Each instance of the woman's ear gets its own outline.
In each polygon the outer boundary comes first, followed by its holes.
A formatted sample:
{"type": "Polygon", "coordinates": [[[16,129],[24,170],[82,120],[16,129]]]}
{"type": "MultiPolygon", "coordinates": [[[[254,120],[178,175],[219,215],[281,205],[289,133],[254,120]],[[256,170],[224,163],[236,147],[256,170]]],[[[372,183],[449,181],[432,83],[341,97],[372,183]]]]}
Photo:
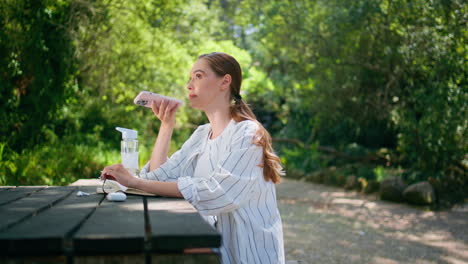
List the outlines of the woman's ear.
{"type": "Polygon", "coordinates": [[[230,85],[232,81],[232,78],[230,74],[226,74],[226,76],[225,74],[221,83],[221,90],[223,91],[230,88],[230,85]]]}

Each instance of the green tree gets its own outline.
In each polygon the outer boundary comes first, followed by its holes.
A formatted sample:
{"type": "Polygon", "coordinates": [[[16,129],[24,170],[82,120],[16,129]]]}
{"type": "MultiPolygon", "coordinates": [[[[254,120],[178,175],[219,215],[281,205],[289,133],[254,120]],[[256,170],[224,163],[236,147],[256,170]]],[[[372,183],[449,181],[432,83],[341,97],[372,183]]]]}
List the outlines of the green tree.
{"type": "MultiPolygon", "coordinates": [[[[234,33],[245,37],[246,46],[252,54],[253,58],[273,81],[275,92],[268,92],[273,99],[266,108],[275,109],[275,114],[284,126],[279,135],[289,138],[298,139],[313,149],[316,144],[327,145],[346,151],[356,143],[367,148],[386,148],[397,150],[393,165],[400,165],[412,172],[406,178],[409,182],[434,177],[447,181],[452,178],[456,178],[452,186],[461,186],[457,192],[466,196],[467,177],[462,162],[467,149],[467,132],[466,45],[467,41],[466,20],[467,6],[464,1],[408,1],[404,0],[354,1],[319,1],[223,1],[239,8],[229,8],[242,33],[234,33]]],[[[303,150],[304,154],[292,155],[311,161],[310,156],[318,157],[303,150]]],[[[285,156],[292,152],[286,149],[285,156]]]]}
{"type": "Polygon", "coordinates": [[[20,151],[41,141],[44,128],[53,127],[53,121],[58,110],[72,93],[74,84],[73,79],[75,68],[74,47],[69,33],[74,25],[71,21],[72,13],[69,1],[45,1],[5,0],[0,5],[0,67],[0,99],[2,103],[0,109],[1,134],[0,142],[6,142],[10,148],[16,151],[20,151]]]}

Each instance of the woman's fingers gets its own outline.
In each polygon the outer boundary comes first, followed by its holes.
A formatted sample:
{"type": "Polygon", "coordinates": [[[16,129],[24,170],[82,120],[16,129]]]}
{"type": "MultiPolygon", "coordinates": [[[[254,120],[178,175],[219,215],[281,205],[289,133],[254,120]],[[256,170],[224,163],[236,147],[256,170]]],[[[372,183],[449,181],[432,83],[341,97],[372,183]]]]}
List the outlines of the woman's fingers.
{"type": "Polygon", "coordinates": [[[170,117],[171,119],[175,118],[175,113],[177,109],[177,105],[176,105],[171,108],[169,114],[170,112],[170,117]]]}
{"type": "Polygon", "coordinates": [[[177,109],[179,106],[177,102],[171,100],[163,99],[159,105],[158,107],[154,101],[151,103],[151,107],[154,113],[158,118],[159,119],[164,122],[172,121],[173,118],[174,120],[175,113],[177,109]]]}
{"type": "Polygon", "coordinates": [[[112,165],[110,166],[108,166],[103,169],[101,174],[102,175],[100,176],[105,178],[105,176],[111,174],[113,170],[112,167],[113,169],[112,165]]]}
{"type": "Polygon", "coordinates": [[[101,171],[104,173],[110,173],[116,171],[122,167],[122,164],[113,164],[115,165],[111,165],[106,167],[101,171]]]}
{"type": "Polygon", "coordinates": [[[171,111],[175,111],[177,108],[178,107],[178,103],[174,101],[173,101],[171,105],[171,111]]]}
{"type": "Polygon", "coordinates": [[[164,114],[166,107],[168,103],[167,100],[163,99],[160,105],[160,112],[161,110],[163,114],[164,114]]]}
{"type": "Polygon", "coordinates": [[[105,167],[101,172],[101,179],[103,180],[107,178],[108,179],[116,180],[117,181],[121,181],[121,178],[124,173],[125,173],[125,169],[122,164],[116,164],[105,167]]]}
{"type": "Polygon", "coordinates": [[[166,103],[165,100],[162,100],[159,105],[158,110],[158,115],[157,115],[160,120],[162,121],[164,119],[164,115],[165,107],[166,103]]]}
{"type": "Polygon", "coordinates": [[[167,115],[166,117],[170,119],[172,116],[174,106],[174,102],[173,101],[169,101],[171,102],[167,105],[167,110],[166,115],[167,115]]]}
{"type": "Polygon", "coordinates": [[[166,119],[170,117],[170,112],[172,103],[169,101],[166,106],[165,111],[165,119],[166,119]]]}
{"type": "Polygon", "coordinates": [[[159,114],[159,107],[157,107],[155,101],[152,101],[151,106],[152,110],[157,117],[159,114]]]}
{"type": "Polygon", "coordinates": [[[167,109],[167,114],[170,116],[168,117],[172,116],[175,111],[177,107],[177,102],[172,101],[168,104],[167,109]]]}

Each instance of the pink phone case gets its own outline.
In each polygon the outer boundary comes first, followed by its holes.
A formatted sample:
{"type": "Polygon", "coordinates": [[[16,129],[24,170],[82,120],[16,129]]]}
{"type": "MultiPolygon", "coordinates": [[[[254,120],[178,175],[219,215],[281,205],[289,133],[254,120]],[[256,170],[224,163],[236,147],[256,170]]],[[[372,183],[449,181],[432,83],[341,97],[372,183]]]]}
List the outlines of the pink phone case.
{"type": "Polygon", "coordinates": [[[177,99],[169,97],[154,93],[146,91],[142,91],[135,97],[134,102],[135,104],[146,107],[151,108],[151,102],[155,100],[156,106],[160,107],[159,106],[163,99],[174,101],[178,104],[178,108],[179,107],[183,104],[183,102],[177,99]]]}

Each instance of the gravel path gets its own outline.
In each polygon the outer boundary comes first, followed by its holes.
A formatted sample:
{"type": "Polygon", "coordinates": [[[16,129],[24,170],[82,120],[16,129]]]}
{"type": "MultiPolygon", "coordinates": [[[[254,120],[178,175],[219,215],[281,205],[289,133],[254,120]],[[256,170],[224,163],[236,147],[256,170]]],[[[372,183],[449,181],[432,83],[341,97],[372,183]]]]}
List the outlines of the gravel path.
{"type": "Polygon", "coordinates": [[[468,263],[468,210],[466,206],[454,210],[438,212],[427,211],[406,205],[381,201],[374,195],[367,195],[328,186],[286,179],[281,184],[277,185],[278,206],[282,216],[283,222],[286,258],[289,263],[380,263],[384,264],[403,263],[468,263]]]}

